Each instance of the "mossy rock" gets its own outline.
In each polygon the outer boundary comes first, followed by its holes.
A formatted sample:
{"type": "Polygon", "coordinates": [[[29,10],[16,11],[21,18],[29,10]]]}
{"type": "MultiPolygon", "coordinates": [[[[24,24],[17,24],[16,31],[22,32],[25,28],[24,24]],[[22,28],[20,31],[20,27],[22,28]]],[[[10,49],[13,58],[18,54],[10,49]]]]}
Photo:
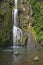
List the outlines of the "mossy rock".
{"type": "Polygon", "coordinates": [[[18,44],[16,45],[21,46],[26,46],[27,45],[27,41],[28,37],[27,35],[24,35],[22,39],[18,40],[18,44]]]}

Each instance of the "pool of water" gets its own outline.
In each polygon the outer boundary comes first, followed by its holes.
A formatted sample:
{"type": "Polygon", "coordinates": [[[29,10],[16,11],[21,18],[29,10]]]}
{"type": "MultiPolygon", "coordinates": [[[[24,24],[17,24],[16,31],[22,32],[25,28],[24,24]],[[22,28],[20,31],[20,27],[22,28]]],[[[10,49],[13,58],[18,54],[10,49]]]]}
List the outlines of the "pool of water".
{"type": "Polygon", "coordinates": [[[43,48],[36,48],[38,49],[34,48],[26,48],[22,47],[24,48],[20,47],[11,47],[7,48],[0,48],[0,65],[43,65],[43,48]],[[36,55],[37,56],[39,57],[39,61],[35,61],[37,62],[33,61],[33,59],[36,55]],[[17,50],[20,54],[21,52],[21,55],[17,56],[14,54],[17,50]]]}

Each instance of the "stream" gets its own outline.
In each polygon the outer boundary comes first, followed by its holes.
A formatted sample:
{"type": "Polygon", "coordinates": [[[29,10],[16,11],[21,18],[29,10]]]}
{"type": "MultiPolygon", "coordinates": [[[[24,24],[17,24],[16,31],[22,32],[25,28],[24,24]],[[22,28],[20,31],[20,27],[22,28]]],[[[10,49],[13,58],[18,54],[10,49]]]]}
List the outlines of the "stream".
{"type": "Polygon", "coordinates": [[[0,48],[0,65],[43,65],[43,48],[31,48],[19,47],[10,47],[8,48],[0,48]],[[39,61],[33,61],[33,59],[36,55],[37,56],[39,57],[39,61]],[[20,54],[21,52],[21,55],[17,56],[14,54],[17,50],[20,54]]]}

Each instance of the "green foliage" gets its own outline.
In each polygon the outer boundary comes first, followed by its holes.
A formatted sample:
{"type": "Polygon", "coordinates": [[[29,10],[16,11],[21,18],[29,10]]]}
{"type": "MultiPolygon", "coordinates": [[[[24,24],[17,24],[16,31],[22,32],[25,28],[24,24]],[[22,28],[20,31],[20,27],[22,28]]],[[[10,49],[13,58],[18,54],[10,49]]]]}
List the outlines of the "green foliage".
{"type": "Polygon", "coordinates": [[[24,31],[27,31],[28,29],[25,23],[24,25],[23,23],[22,28],[24,31]]]}
{"type": "Polygon", "coordinates": [[[1,7],[0,14],[0,46],[7,46],[8,44],[11,45],[9,43],[11,42],[12,44],[12,33],[11,35],[12,29],[12,11],[11,13],[12,9],[9,4],[9,3],[3,1],[2,0],[3,4],[0,3],[1,7]]]}
{"type": "Polygon", "coordinates": [[[32,18],[33,16],[31,23],[32,27],[33,27],[35,32],[36,32],[37,37],[37,41],[42,45],[43,45],[43,1],[41,0],[31,0],[33,1],[29,0],[30,4],[31,4],[32,12],[32,18]]]}

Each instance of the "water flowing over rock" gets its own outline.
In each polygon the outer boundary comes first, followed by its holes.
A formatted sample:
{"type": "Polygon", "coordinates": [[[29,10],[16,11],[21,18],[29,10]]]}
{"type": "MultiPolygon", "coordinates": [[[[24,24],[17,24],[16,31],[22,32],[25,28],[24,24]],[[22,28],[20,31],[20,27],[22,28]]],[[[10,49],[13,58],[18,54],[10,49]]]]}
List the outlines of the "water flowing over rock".
{"type": "Polygon", "coordinates": [[[17,4],[17,0],[15,0],[15,9],[13,11],[14,20],[13,31],[13,45],[17,45],[18,44],[18,40],[22,40],[23,35],[22,31],[18,26],[18,13],[17,4]]]}
{"type": "Polygon", "coordinates": [[[18,18],[17,20],[18,14],[18,10],[16,9],[15,8],[13,14],[14,12],[14,24],[16,27],[18,23],[17,22],[18,18]]]}
{"type": "Polygon", "coordinates": [[[23,35],[21,29],[15,26],[13,28],[13,35],[14,33],[13,38],[14,45],[17,45],[18,44],[18,40],[22,39],[23,35]]]}

